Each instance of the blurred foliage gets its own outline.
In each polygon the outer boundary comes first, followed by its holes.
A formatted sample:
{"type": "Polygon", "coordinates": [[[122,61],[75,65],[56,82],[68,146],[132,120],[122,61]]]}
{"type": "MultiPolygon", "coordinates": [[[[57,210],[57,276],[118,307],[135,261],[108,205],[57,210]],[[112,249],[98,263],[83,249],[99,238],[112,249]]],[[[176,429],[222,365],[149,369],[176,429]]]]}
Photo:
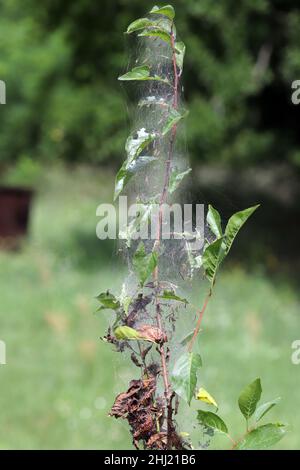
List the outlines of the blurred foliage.
{"type": "Polygon", "coordinates": [[[23,186],[34,187],[38,186],[40,180],[42,176],[43,169],[39,162],[29,157],[24,154],[18,160],[17,165],[13,165],[9,167],[6,171],[5,176],[5,184],[8,186],[23,186]]]}
{"type": "MultiPolygon", "coordinates": [[[[127,128],[124,96],[115,79],[126,67],[125,40],[122,33],[130,21],[146,13],[154,1],[126,0],[104,0],[97,2],[90,0],[45,0],[41,2],[37,0],[2,0],[0,7],[0,76],[7,84],[7,106],[1,108],[0,122],[2,133],[0,144],[0,163],[15,161],[24,154],[43,160],[60,159],[71,161],[108,162],[121,160],[127,128]]],[[[178,0],[173,3],[176,8],[178,29],[187,46],[186,66],[184,76],[185,94],[191,112],[188,121],[188,134],[189,150],[194,161],[220,161],[232,166],[285,160],[292,167],[299,167],[299,108],[291,104],[291,83],[300,76],[300,6],[298,0],[223,0],[178,0]]]]}

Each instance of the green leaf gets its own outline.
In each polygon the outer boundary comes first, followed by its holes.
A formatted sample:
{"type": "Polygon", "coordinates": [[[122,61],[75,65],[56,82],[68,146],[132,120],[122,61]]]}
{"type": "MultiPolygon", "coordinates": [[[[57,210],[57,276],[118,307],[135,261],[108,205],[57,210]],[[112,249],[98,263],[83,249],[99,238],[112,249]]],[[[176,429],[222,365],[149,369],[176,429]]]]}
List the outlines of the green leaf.
{"type": "Polygon", "coordinates": [[[127,155],[128,161],[131,162],[138,157],[143,150],[155,139],[156,135],[155,133],[150,133],[145,130],[145,128],[141,128],[134,134],[129,136],[126,141],[125,148],[127,155]]]}
{"type": "Polygon", "coordinates": [[[122,302],[121,300],[122,306],[126,315],[128,315],[128,311],[131,304],[133,300],[133,298],[129,296],[122,298],[122,302]]]}
{"type": "Polygon", "coordinates": [[[164,126],[162,131],[162,135],[165,136],[178,122],[186,117],[188,113],[189,112],[185,111],[181,113],[176,110],[177,109],[172,108],[169,113],[167,120],[164,126]]]}
{"type": "Polygon", "coordinates": [[[150,12],[152,14],[159,14],[167,16],[170,20],[173,20],[175,17],[175,11],[173,7],[174,6],[168,5],[162,7],[154,6],[150,12]]]}
{"type": "Polygon", "coordinates": [[[121,76],[118,79],[122,81],[131,80],[147,80],[150,76],[150,67],[148,66],[137,66],[139,67],[134,67],[132,70],[121,76]]]}
{"type": "Polygon", "coordinates": [[[258,403],[261,397],[262,390],[261,383],[260,379],[258,378],[247,386],[245,388],[241,393],[238,400],[239,407],[242,413],[246,420],[247,420],[252,416],[256,409],[258,403]]]}
{"type": "Polygon", "coordinates": [[[201,387],[196,394],[196,400],[198,400],[213,406],[217,408],[215,409],[218,409],[218,405],[216,401],[212,395],[205,389],[202,387],[201,387]]]}
{"type": "Polygon", "coordinates": [[[256,422],[260,421],[272,408],[280,402],[281,398],[279,397],[269,402],[263,404],[258,407],[255,413],[255,418],[256,422]]]}
{"type": "Polygon", "coordinates": [[[154,251],[149,254],[146,254],[145,249],[143,242],[141,242],[138,247],[133,257],[133,266],[142,286],[143,286],[146,281],[153,272],[157,265],[157,253],[154,251]]]}
{"type": "Polygon", "coordinates": [[[140,156],[139,158],[130,163],[127,167],[127,171],[131,173],[133,175],[137,172],[142,169],[146,166],[158,160],[157,159],[156,157],[148,156],[140,156]]]}
{"type": "Polygon", "coordinates": [[[183,69],[184,55],[185,57],[186,48],[185,44],[182,42],[180,41],[175,43],[175,49],[176,63],[180,70],[182,71],[183,69]]]}
{"type": "Polygon", "coordinates": [[[224,421],[217,415],[216,414],[209,411],[205,411],[199,410],[197,413],[197,418],[200,424],[208,427],[216,431],[226,434],[228,434],[228,429],[224,421]]]}
{"type": "Polygon", "coordinates": [[[188,304],[188,300],[180,297],[176,295],[173,291],[169,291],[165,290],[162,295],[158,296],[161,298],[167,300],[173,300],[184,303],[184,304],[188,304]]]}
{"type": "Polygon", "coordinates": [[[268,423],[270,424],[263,425],[255,429],[248,433],[245,437],[236,447],[237,450],[263,450],[268,448],[276,444],[283,438],[287,431],[286,426],[280,423],[268,423]]]}
{"type": "Polygon", "coordinates": [[[134,80],[143,81],[147,80],[158,81],[163,82],[169,84],[168,80],[156,75],[151,77],[150,72],[150,67],[145,65],[146,66],[141,66],[135,67],[130,71],[123,75],[118,78],[118,80],[123,81],[136,81],[134,80]]]}
{"type": "Polygon", "coordinates": [[[192,171],[191,168],[188,169],[182,172],[179,172],[177,168],[173,168],[170,176],[169,185],[169,193],[172,194],[177,189],[181,182],[184,178],[187,175],[192,171]]]}
{"type": "Polygon", "coordinates": [[[116,200],[119,195],[123,190],[133,175],[132,173],[127,170],[125,162],[117,173],[115,181],[115,185],[114,200],[116,200]]]}
{"type": "Polygon", "coordinates": [[[115,185],[114,200],[116,200],[119,195],[124,189],[130,180],[138,171],[152,163],[158,159],[154,157],[143,156],[130,163],[129,163],[127,159],[119,170],[116,176],[115,185]]]}
{"type": "Polygon", "coordinates": [[[123,231],[119,230],[119,239],[126,239],[126,244],[128,248],[131,246],[131,241],[138,231],[143,230],[143,227],[147,224],[151,217],[151,214],[156,205],[155,203],[151,203],[147,204],[138,203],[137,205],[138,209],[134,218],[130,220],[126,227],[125,226],[123,231]]]}
{"type": "Polygon", "coordinates": [[[219,214],[212,206],[209,206],[207,221],[212,231],[219,238],[205,247],[202,258],[205,274],[213,287],[217,272],[220,265],[228,253],[237,234],[246,221],[250,216],[259,206],[258,205],[242,211],[238,212],[231,217],[228,222],[223,236],[222,237],[221,222],[219,214]]]}
{"type": "Polygon", "coordinates": [[[132,22],[128,27],[126,33],[130,34],[131,33],[136,31],[141,30],[145,28],[154,26],[157,24],[156,21],[151,20],[147,18],[141,18],[132,22]]]}
{"type": "Polygon", "coordinates": [[[101,305],[97,310],[97,312],[101,312],[105,310],[113,310],[115,313],[115,319],[113,323],[113,329],[117,327],[118,326],[120,322],[124,320],[124,313],[123,306],[119,300],[113,295],[109,293],[109,291],[102,293],[98,296],[96,297],[98,301],[99,301],[101,305]]]}
{"type": "Polygon", "coordinates": [[[127,326],[118,326],[114,331],[115,337],[119,340],[140,340],[141,338],[139,332],[132,328],[127,326]]]}
{"type": "Polygon", "coordinates": [[[181,345],[184,346],[185,346],[190,343],[191,340],[194,334],[194,330],[192,331],[183,337],[181,341],[180,342],[181,345]]]}
{"type": "Polygon", "coordinates": [[[206,247],[203,253],[202,258],[202,265],[203,265],[206,278],[207,278],[213,287],[216,275],[219,267],[224,257],[223,246],[223,239],[221,238],[216,240],[206,247]]]}
{"type": "Polygon", "coordinates": [[[221,238],[223,236],[221,224],[221,218],[219,212],[210,205],[209,206],[209,207],[207,215],[207,222],[210,228],[213,233],[217,238],[221,238]]]}
{"type": "Polygon", "coordinates": [[[199,269],[202,267],[203,263],[202,255],[195,255],[193,250],[190,247],[188,242],[187,247],[187,253],[188,259],[192,272],[197,269],[199,269]]]}
{"type": "Polygon", "coordinates": [[[114,200],[116,200],[119,195],[125,187],[134,174],[138,171],[143,168],[150,163],[157,159],[154,157],[144,156],[139,158],[137,162],[135,161],[139,156],[144,149],[155,139],[156,135],[155,133],[150,133],[145,130],[145,128],[140,128],[134,135],[130,135],[127,139],[126,143],[125,148],[127,154],[127,158],[118,172],[116,176],[115,185],[115,189],[114,200]]]}
{"type": "Polygon", "coordinates": [[[151,37],[158,38],[165,42],[169,45],[171,45],[171,39],[170,35],[167,31],[160,29],[154,29],[150,31],[144,31],[137,36],[142,37],[151,37]]]}
{"type": "Polygon", "coordinates": [[[120,308],[120,303],[113,294],[112,294],[108,291],[103,293],[102,293],[97,296],[96,299],[100,302],[101,306],[99,309],[99,310],[103,310],[108,309],[116,310],[120,308]]]}
{"type": "Polygon", "coordinates": [[[258,205],[251,207],[239,212],[235,213],[229,220],[226,227],[225,232],[225,237],[226,253],[227,255],[233,243],[233,242],[239,231],[248,219],[255,211],[260,205],[258,205]]]}
{"type": "Polygon", "coordinates": [[[172,374],[171,380],[175,391],[177,395],[184,399],[189,405],[194,395],[197,383],[197,371],[202,365],[201,355],[191,352],[186,352],[181,355],[175,364],[172,374]]]}

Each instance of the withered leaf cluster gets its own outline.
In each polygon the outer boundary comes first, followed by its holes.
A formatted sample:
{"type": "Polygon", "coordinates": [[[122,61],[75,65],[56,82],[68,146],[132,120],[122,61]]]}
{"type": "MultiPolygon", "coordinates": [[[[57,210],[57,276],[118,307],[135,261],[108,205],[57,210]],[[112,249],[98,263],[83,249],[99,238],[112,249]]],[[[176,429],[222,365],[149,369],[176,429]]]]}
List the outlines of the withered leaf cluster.
{"type": "Polygon", "coordinates": [[[161,398],[155,398],[156,390],[156,376],[151,376],[148,378],[137,380],[132,380],[127,391],[119,394],[116,398],[110,413],[110,416],[127,420],[130,426],[133,439],[133,443],[137,449],[140,449],[140,441],[142,444],[143,448],[150,449],[165,450],[169,448],[182,449],[186,448],[181,438],[177,433],[172,425],[168,432],[162,428],[164,419],[163,412],[163,404],[161,398]]]}
{"type": "Polygon", "coordinates": [[[162,414],[162,407],[159,403],[155,403],[156,382],[156,378],[151,376],[150,378],[136,380],[132,380],[129,385],[129,389],[125,392],[119,394],[116,398],[110,413],[110,416],[127,420],[130,426],[133,437],[133,442],[136,448],[139,448],[139,441],[143,441],[144,445],[157,433],[157,425],[161,422],[162,414]]]}

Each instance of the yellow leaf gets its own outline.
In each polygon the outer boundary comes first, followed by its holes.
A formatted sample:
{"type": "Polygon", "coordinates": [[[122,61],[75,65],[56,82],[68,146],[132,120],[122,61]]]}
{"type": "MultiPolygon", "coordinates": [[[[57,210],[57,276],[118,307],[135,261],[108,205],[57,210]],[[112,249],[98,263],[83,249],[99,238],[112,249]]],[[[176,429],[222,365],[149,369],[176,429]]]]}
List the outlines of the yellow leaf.
{"type": "Polygon", "coordinates": [[[210,405],[214,405],[217,409],[218,407],[218,405],[214,398],[203,388],[200,388],[196,396],[196,399],[206,403],[210,405]]]}
{"type": "Polygon", "coordinates": [[[116,337],[116,339],[121,340],[139,340],[141,339],[140,335],[138,331],[130,327],[126,326],[118,326],[114,331],[114,333],[116,337]]]}

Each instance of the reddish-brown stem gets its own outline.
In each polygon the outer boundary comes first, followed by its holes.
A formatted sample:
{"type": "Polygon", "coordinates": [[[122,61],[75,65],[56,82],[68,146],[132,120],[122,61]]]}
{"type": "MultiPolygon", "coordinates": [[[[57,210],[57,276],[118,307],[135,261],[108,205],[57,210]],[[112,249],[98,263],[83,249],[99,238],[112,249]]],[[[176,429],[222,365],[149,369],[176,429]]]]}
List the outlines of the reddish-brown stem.
{"type": "MultiPolygon", "coordinates": [[[[159,216],[157,233],[156,238],[156,247],[160,243],[162,223],[163,206],[166,201],[168,190],[170,175],[171,166],[171,162],[173,157],[173,153],[174,143],[176,138],[177,128],[176,124],[172,127],[170,145],[168,156],[166,163],[165,175],[164,180],[163,190],[161,196],[159,206],[159,216]]],[[[178,108],[178,88],[179,78],[177,68],[176,59],[175,40],[172,26],[171,35],[171,45],[173,53],[172,58],[173,67],[174,73],[174,87],[173,108],[176,109],[178,108]]]]}
{"type": "Polygon", "coordinates": [[[171,45],[173,53],[172,60],[173,64],[174,76],[174,93],[173,106],[176,110],[178,106],[178,89],[179,77],[177,69],[176,56],[175,43],[175,39],[173,30],[173,26],[172,28],[171,33],[171,45]]]}
{"type": "Polygon", "coordinates": [[[245,439],[245,438],[249,433],[255,429],[256,428],[251,428],[246,430],[248,431],[241,437],[236,441],[234,441],[234,443],[230,450],[234,450],[243,439],[245,439]]]}
{"type": "Polygon", "coordinates": [[[230,434],[226,434],[226,435],[233,445],[234,448],[237,444],[237,443],[232,437],[230,434]]]}
{"type": "MultiPolygon", "coordinates": [[[[159,206],[158,225],[156,237],[155,248],[158,252],[159,249],[162,231],[163,207],[167,198],[171,167],[171,163],[173,156],[174,144],[176,137],[177,127],[174,125],[171,132],[170,146],[166,163],[164,180],[162,193],[161,194],[159,206]]],[[[170,438],[172,422],[172,394],[170,388],[170,383],[168,373],[167,363],[165,350],[163,344],[159,344],[159,351],[161,359],[162,371],[162,375],[164,384],[166,405],[167,427],[167,448],[170,449],[170,438]]],[[[171,34],[172,58],[174,73],[174,87],[173,108],[177,110],[178,104],[178,80],[179,80],[176,62],[175,41],[173,27],[172,25],[171,34]]],[[[156,304],[156,317],[157,325],[160,330],[163,330],[161,311],[160,303],[158,295],[159,283],[159,271],[157,266],[154,272],[154,279],[157,287],[156,304]]]]}
{"type": "Polygon", "coordinates": [[[188,351],[191,352],[195,341],[198,334],[199,333],[203,317],[209,301],[212,294],[212,292],[210,291],[206,298],[202,308],[199,313],[199,314],[196,326],[192,337],[188,347],[188,351]]]}

